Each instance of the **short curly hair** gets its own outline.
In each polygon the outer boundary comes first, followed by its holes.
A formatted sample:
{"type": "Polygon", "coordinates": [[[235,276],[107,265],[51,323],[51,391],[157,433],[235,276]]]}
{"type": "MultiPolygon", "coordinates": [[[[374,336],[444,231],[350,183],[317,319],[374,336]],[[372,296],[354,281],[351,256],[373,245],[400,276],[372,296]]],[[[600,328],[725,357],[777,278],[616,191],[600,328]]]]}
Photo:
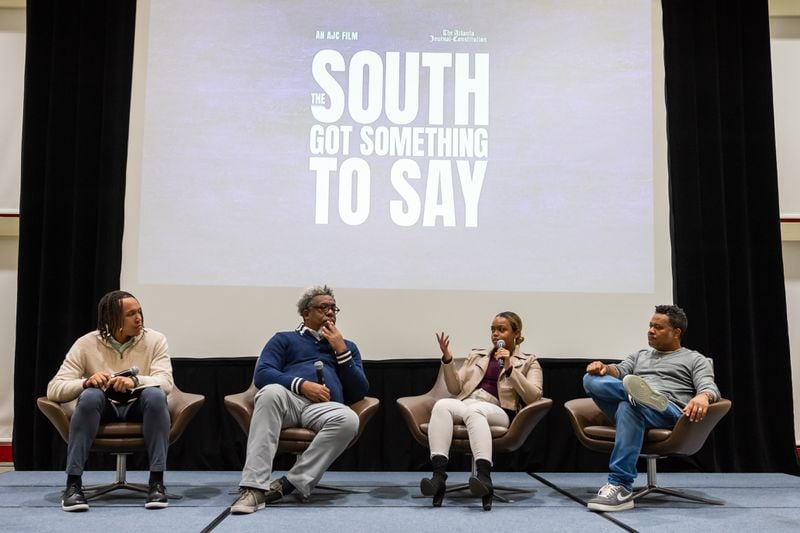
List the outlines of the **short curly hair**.
{"type": "Polygon", "coordinates": [[[304,311],[310,308],[313,298],[322,295],[326,295],[335,298],[332,289],[326,285],[318,286],[320,285],[307,288],[303,293],[297,303],[297,311],[302,318],[304,311]]]}
{"type": "Polygon", "coordinates": [[[685,334],[688,326],[688,320],[686,314],[683,309],[675,305],[655,305],[655,313],[658,314],[666,315],[672,328],[680,329],[683,335],[685,334]]]}

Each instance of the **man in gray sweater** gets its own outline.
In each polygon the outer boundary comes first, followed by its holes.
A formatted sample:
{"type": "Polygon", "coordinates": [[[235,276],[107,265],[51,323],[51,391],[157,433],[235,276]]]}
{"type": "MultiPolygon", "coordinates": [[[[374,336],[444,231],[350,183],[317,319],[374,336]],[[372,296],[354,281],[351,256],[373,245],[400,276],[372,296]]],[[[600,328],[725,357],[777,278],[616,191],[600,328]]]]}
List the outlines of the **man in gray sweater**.
{"type": "Polygon", "coordinates": [[[614,448],[610,456],[608,481],[588,503],[588,509],[599,511],[620,511],[633,508],[632,485],[637,475],[636,462],[642,448],[645,431],[649,428],[672,428],[681,416],[687,416],[693,422],[698,422],[706,416],[709,404],[719,400],[720,394],[714,382],[713,369],[708,359],[698,352],[681,347],[681,338],[687,327],[687,317],[682,309],[673,305],[658,305],[649,323],[648,342],[651,348],[633,353],[617,364],[607,365],[599,361],[592,362],[587,367],[583,382],[585,390],[603,412],[615,423],[616,431],[614,448]]]}

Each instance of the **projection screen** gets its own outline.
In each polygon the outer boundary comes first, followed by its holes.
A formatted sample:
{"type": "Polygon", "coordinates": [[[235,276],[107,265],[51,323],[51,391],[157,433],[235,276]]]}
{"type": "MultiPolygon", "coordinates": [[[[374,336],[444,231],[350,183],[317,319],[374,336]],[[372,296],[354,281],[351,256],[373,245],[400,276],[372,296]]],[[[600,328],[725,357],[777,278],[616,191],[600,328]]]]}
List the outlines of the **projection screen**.
{"type": "Polygon", "coordinates": [[[221,2],[176,0],[168,2],[138,2],[122,285],[140,298],[149,326],[167,334],[174,357],[257,355],[271,334],[299,324],[295,303],[304,286],[327,283],[336,290],[342,333],[358,343],[366,360],[439,356],[434,331],[450,333],[455,354],[489,343],[489,323],[496,312],[514,310],[524,319],[525,351],[552,357],[621,357],[646,344],[646,325],[655,304],[671,302],[660,10],[657,2],[597,1],[357,1],[332,3],[318,0],[221,2]]]}

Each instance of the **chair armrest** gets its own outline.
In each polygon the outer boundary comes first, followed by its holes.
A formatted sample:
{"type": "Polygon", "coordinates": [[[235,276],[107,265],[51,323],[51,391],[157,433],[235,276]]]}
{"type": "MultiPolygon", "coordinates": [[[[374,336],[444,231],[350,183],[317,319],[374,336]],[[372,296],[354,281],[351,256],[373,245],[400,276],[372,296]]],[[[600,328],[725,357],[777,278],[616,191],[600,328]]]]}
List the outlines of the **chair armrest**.
{"type": "Polygon", "coordinates": [[[254,402],[255,396],[258,390],[252,382],[250,386],[246,391],[239,393],[224,396],[224,404],[227,410],[239,425],[246,435],[249,434],[250,423],[254,407],[254,402]]]}
{"type": "Polygon", "coordinates": [[[591,398],[578,398],[565,402],[564,407],[567,413],[570,424],[577,439],[586,447],[594,451],[603,452],[609,452],[613,447],[613,442],[609,441],[603,441],[590,437],[585,433],[584,428],[591,426],[605,426],[613,428],[614,424],[599,408],[591,398]]]}
{"type": "Polygon", "coordinates": [[[614,422],[605,415],[591,398],[578,398],[565,402],[564,407],[566,409],[571,422],[576,421],[581,428],[591,426],[614,426],[614,422]]]}
{"type": "Polygon", "coordinates": [[[69,442],[69,414],[64,409],[62,404],[48,400],[47,397],[41,397],[37,399],[37,405],[41,412],[45,415],[55,428],[65,442],[69,442]]]}
{"type": "Polygon", "coordinates": [[[517,450],[526,440],[535,427],[550,410],[552,406],[552,400],[548,398],[541,398],[524,407],[515,415],[506,433],[501,437],[493,440],[492,447],[499,452],[511,452],[517,450]]]}
{"type": "Polygon", "coordinates": [[[686,415],[681,416],[672,430],[670,437],[664,441],[645,445],[642,453],[651,454],[692,455],[699,451],[716,425],[728,412],[733,404],[730,400],[722,398],[709,406],[706,416],[699,422],[691,422],[686,415]]]}
{"type": "Polygon", "coordinates": [[[198,412],[204,403],[205,397],[202,395],[181,391],[177,386],[173,386],[172,390],[167,396],[167,404],[170,416],[171,424],[169,436],[169,440],[170,444],[174,442],[181,436],[188,424],[198,412]]]}
{"type": "Polygon", "coordinates": [[[349,406],[358,416],[359,420],[359,425],[358,432],[349,445],[352,446],[361,436],[367,424],[377,411],[379,407],[380,402],[377,398],[371,397],[365,397],[349,406]]]}
{"type": "Polygon", "coordinates": [[[365,397],[349,406],[359,417],[359,436],[363,429],[372,417],[378,410],[380,402],[377,398],[371,397],[365,397]]]}
{"type": "Polygon", "coordinates": [[[430,419],[431,413],[434,405],[439,398],[429,393],[423,395],[399,398],[395,401],[414,439],[421,445],[427,447],[429,443],[427,435],[422,432],[420,428],[421,424],[427,423],[430,419]]]}

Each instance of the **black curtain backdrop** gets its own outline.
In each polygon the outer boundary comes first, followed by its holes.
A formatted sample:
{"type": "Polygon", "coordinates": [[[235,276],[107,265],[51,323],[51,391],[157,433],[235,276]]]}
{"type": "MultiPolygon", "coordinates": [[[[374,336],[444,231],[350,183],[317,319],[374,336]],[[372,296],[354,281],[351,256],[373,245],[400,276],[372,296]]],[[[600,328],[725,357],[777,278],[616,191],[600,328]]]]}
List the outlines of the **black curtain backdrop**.
{"type": "MultiPolygon", "coordinates": [[[[691,321],[685,344],[715,358],[719,387],[735,404],[708,444],[694,459],[699,470],[799,472],[794,450],[791,384],[778,215],[767,8],[767,0],[699,2],[663,0],[666,82],[675,301],[687,309],[691,321]]],[[[29,0],[23,140],[14,428],[14,459],[18,470],[62,468],[65,447],[35,405],[73,340],[93,327],[96,301],[119,283],[135,1],[64,2],[29,0]]],[[[240,468],[244,436],[222,408],[221,396],[244,389],[250,380],[253,360],[174,360],[176,380],[184,390],[206,394],[207,404],[170,453],[169,468],[240,468]]],[[[412,441],[393,403],[397,397],[426,391],[434,379],[437,363],[430,361],[366,362],[372,395],[382,399],[382,408],[357,445],[337,460],[337,469],[396,470],[425,468],[425,450],[412,441]]],[[[562,408],[563,400],[582,395],[579,378],[585,361],[543,360],[546,393],[556,404],[519,454],[500,459],[502,469],[604,471],[607,458],[583,449],[571,435],[562,408]]],[[[93,457],[92,461],[109,468],[108,458],[93,457]]]]}
{"type": "Polygon", "coordinates": [[[101,295],[119,286],[124,213],[124,202],[135,7],[135,1],[27,1],[27,32],[22,145],[22,167],[14,396],[13,453],[17,469],[50,468],[55,440],[51,426],[37,411],[35,398],[45,393],[47,382],[55,373],[72,341],[95,326],[96,306],[101,295]]]}
{"type": "Polygon", "coordinates": [[[708,462],[725,471],[772,471],[799,473],[794,436],[792,387],[779,218],[768,12],[767,0],[721,0],[700,2],[663,0],[663,9],[671,229],[675,302],[686,310],[690,324],[683,343],[714,358],[716,377],[722,393],[733,401],[733,408],[714,433],[704,451],[708,462]]]}

